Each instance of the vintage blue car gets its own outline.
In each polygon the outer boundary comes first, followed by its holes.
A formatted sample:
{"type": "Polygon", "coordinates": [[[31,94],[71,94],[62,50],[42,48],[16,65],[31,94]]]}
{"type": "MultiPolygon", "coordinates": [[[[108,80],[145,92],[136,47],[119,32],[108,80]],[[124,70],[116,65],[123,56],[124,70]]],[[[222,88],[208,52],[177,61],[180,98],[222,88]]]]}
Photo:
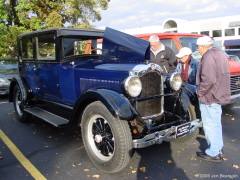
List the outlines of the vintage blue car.
{"type": "Polygon", "coordinates": [[[182,80],[179,74],[173,73],[163,77],[161,68],[157,65],[149,62],[149,42],[107,27],[105,31],[94,29],[60,28],[55,28],[27,33],[18,36],[19,56],[19,76],[14,78],[11,83],[9,101],[13,103],[18,120],[22,122],[28,122],[32,115],[36,116],[60,128],[70,128],[74,125],[80,125],[84,145],[91,161],[101,170],[108,173],[119,172],[128,165],[134,148],[141,148],[166,141],[180,144],[188,142],[197,137],[202,122],[197,118],[193,105],[197,102],[194,95],[181,96],[183,92],[188,90],[182,87],[182,80]],[[188,107],[183,107],[183,98],[188,99],[188,107]],[[86,49],[90,43],[91,48],[86,54],[86,49]]]}

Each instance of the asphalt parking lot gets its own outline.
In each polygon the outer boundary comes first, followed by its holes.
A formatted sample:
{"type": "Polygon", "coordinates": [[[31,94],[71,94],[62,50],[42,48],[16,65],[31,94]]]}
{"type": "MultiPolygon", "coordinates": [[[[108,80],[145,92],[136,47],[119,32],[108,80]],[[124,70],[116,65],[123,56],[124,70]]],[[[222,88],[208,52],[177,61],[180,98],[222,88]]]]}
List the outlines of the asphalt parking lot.
{"type": "Polygon", "coordinates": [[[114,180],[118,179],[129,180],[153,179],[154,180],[184,180],[207,179],[240,179],[240,159],[239,152],[240,146],[239,142],[240,112],[240,103],[230,110],[223,110],[222,119],[225,157],[223,163],[204,162],[196,158],[196,153],[206,148],[206,143],[203,131],[196,140],[185,146],[177,146],[169,143],[165,143],[141,149],[136,149],[134,154],[129,164],[123,171],[113,174],[107,174],[100,171],[91,163],[85,151],[83,144],[79,127],[67,130],[58,129],[47,123],[37,118],[33,118],[30,123],[21,123],[17,120],[12,103],[8,103],[8,97],[3,95],[0,99],[0,180],[30,180],[34,179],[63,180],[83,180],[87,179],[114,180]]]}

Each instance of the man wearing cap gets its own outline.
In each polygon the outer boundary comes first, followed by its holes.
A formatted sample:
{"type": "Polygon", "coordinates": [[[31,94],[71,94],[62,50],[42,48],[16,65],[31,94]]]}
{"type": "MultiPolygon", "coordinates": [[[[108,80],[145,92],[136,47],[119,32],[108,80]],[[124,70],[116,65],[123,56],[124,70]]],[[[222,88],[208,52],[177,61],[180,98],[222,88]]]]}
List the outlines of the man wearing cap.
{"type": "Polygon", "coordinates": [[[213,47],[213,42],[211,38],[207,36],[198,38],[197,43],[197,48],[202,57],[201,61],[198,68],[196,78],[196,83],[197,87],[196,92],[198,96],[201,114],[205,136],[208,144],[208,148],[203,152],[199,152],[197,155],[199,159],[209,161],[218,162],[222,162],[222,150],[223,146],[222,131],[221,118],[222,110],[220,104],[224,103],[228,103],[230,100],[230,74],[229,65],[227,57],[220,49],[213,47]]]}
{"type": "Polygon", "coordinates": [[[150,47],[150,57],[151,63],[155,63],[159,65],[163,70],[164,71],[164,75],[166,75],[170,73],[175,72],[176,67],[174,63],[176,63],[176,58],[173,51],[168,47],[163,45],[160,41],[158,36],[157,35],[153,35],[149,37],[150,47]]]}
{"type": "Polygon", "coordinates": [[[196,85],[196,74],[199,63],[198,61],[192,58],[191,53],[192,55],[192,51],[191,49],[187,47],[182,47],[179,52],[176,56],[176,57],[180,59],[180,60],[177,66],[176,71],[177,73],[181,74],[181,75],[183,82],[190,83],[188,84],[196,85]]]}

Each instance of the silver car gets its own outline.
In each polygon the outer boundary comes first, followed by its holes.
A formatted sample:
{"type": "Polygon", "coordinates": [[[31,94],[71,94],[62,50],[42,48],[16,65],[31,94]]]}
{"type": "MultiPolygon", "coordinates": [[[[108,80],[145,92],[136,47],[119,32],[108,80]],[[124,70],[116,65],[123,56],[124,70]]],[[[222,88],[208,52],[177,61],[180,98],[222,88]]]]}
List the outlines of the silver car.
{"type": "Polygon", "coordinates": [[[11,79],[16,76],[18,75],[18,63],[17,59],[2,59],[4,58],[0,59],[0,95],[5,95],[9,93],[9,88],[11,79]]]}

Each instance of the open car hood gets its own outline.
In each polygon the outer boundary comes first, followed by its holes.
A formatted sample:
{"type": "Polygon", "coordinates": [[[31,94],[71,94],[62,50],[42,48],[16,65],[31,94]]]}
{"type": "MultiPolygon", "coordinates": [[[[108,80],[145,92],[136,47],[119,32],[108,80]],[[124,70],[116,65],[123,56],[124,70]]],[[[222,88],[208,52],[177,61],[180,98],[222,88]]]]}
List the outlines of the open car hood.
{"type": "Polygon", "coordinates": [[[103,41],[102,46],[102,60],[107,61],[117,61],[135,63],[143,62],[150,59],[150,57],[149,42],[147,41],[131,35],[115,30],[107,27],[104,33],[103,41]]]}

